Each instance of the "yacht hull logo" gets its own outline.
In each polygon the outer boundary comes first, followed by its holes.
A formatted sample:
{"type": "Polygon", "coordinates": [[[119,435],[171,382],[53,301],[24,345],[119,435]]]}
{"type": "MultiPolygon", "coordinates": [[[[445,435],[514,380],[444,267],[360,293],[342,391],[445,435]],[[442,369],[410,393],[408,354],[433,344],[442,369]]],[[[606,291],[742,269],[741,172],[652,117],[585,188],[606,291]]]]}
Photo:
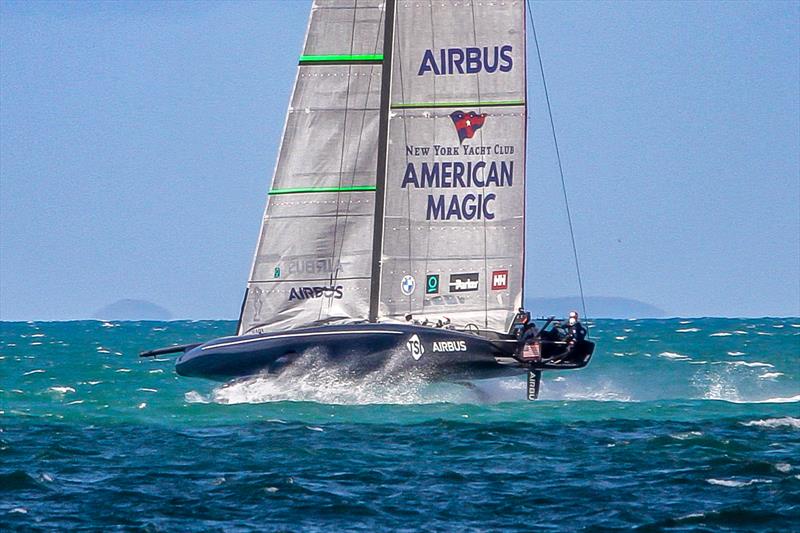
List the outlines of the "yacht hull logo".
{"type": "Polygon", "coordinates": [[[463,352],[467,351],[467,346],[466,341],[441,341],[433,343],[433,352],[463,352]]]}
{"type": "Polygon", "coordinates": [[[425,352],[425,349],[417,334],[413,334],[409,339],[406,344],[406,346],[412,356],[415,360],[419,360],[425,352]]]}
{"type": "Polygon", "coordinates": [[[458,292],[469,292],[478,290],[479,282],[479,273],[462,273],[460,274],[454,274],[450,275],[449,288],[449,292],[453,293],[458,292]]]}
{"type": "Polygon", "coordinates": [[[452,113],[450,117],[453,122],[459,137],[459,142],[463,143],[464,140],[473,138],[475,132],[483,126],[488,115],[486,113],[478,114],[472,111],[464,112],[459,110],[452,113]]]}

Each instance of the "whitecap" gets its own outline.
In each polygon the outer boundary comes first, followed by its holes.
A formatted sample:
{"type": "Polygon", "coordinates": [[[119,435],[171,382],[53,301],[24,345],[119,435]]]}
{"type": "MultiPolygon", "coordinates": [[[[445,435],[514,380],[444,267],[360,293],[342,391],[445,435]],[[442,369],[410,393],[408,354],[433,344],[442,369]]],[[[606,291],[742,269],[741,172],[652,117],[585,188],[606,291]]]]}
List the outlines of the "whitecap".
{"type": "Polygon", "coordinates": [[[272,486],[264,488],[265,492],[273,493],[278,492],[279,489],[276,487],[272,486]]]}
{"type": "Polygon", "coordinates": [[[725,361],[721,362],[728,365],[752,367],[757,368],[761,367],[766,368],[774,368],[774,365],[768,363],[758,362],[736,361],[725,361]]]}
{"type": "Polygon", "coordinates": [[[42,342],[32,342],[28,344],[31,346],[39,346],[43,344],[42,342]]]}
{"type": "Polygon", "coordinates": [[[306,426],[306,429],[308,429],[312,431],[323,432],[324,432],[324,429],[320,427],[316,426],[306,426]]]}
{"type": "Polygon", "coordinates": [[[733,333],[739,335],[747,335],[748,333],[748,332],[741,330],[734,330],[733,333]]]}
{"type": "Polygon", "coordinates": [[[24,508],[20,507],[15,507],[9,511],[9,514],[15,513],[24,514],[28,514],[28,510],[24,508]]]}
{"type": "Polygon", "coordinates": [[[154,370],[150,370],[148,373],[154,374],[158,374],[163,373],[163,370],[161,369],[152,369],[154,370]]]}
{"type": "Polygon", "coordinates": [[[775,467],[779,472],[786,473],[790,472],[793,468],[791,464],[785,463],[778,463],[774,465],[776,466],[775,467]]]}
{"type": "Polygon", "coordinates": [[[188,403],[210,403],[210,401],[202,395],[196,391],[192,390],[184,393],[184,400],[188,403]]]}
{"type": "Polygon", "coordinates": [[[109,322],[104,322],[100,325],[103,327],[109,328],[110,327],[115,327],[119,325],[109,322]]]}
{"type": "Polygon", "coordinates": [[[627,338],[627,336],[617,336],[616,335],[615,340],[626,340],[627,338]]]}
{"type": "Polygon", "coordinates": [[[116,370],[117,373],[127,373],[132,371],[131,369],[125,368],[121,368],[116,370]]]}
{"type": "Polygon", "coordinates": [[[24,373],[23,375],[26,376],[39,373],[45,373],[46,371],[42,369],[36,369],[24,373]]]}
{"type": "Polygon", "coordinates": [[[685,440],[690,439],[695,437],[699,437],[703,435],[703,433],[699,431],[692,431],[688,432],[684,432],[670,435],[670,437],[679,440],[685,440]]]}
{"type": "Polygon", "coordinates": [[[796,328],[800,328],[800,324],[790,324],[791,327],[796,328]]]}
{"type": "Polygon", "coordinates": [[[68,386],[52,386],[54,387],[50,387],[46,390],[51,391],[62,395],[68,393],[75,392],[77,391],[73,388],[68,386]]]}
{"type": "MultiPolygon", "coordinates": [[[[790,427],[796,429],[800,429],[800,419],[791,417],[784,417],[780,418],[772,418],[755,420],[741,423],[743,426],[772,428],[785,427],[790,427]]],[[[796,397],[796,401],[800,400],[800,396],[796,397]]]]}
{"type": "Polygon", "coordinates": [[[32,338],[38,338],[45,337],[45,334],[41,333],[37,333],[30,336],[32,338]]]}
{"type": "Polygon", "coordinates": [[[692,359],[690,357],[685,355],[674,352],[665,352],[660,352],[659,356],[672,360],[680,361],[692,359]]]}
{"type": "Polygon", "coordinates": [[[709,335],[711,337],[726,337],[734,335],[732,334],[734,333],[726,332],[717,332],[709,335]]]}
{"type": "Polygon", "coordinates": [[[565,379],[563,376],[559,376],[553,379],[554,382],[561,382],[566,381],[566,377],[565,379]]]}
{"type": "Polygon", "coordinates": [[[774,336],[774,334],[772,333],[760,331],[757,332],[758,335],[767,336],[774,336]]]}
{"type": "Polygon", "coordinates": [[[784,375],[784,373],[778,372],[767,372],[758,376],[761,379],[775,379],[779,377],[784,375]]]}
{"type": "Polygon", "coordinates": [[[157,390],[159,389],[145,388],[138,388],[137,391],[150,392],[154,393],[159,391],[157,390]]]}
{"type": "Polygon", "coordinates": [[[745,355],[745,352],[733,351],[729,351],[728,350],[727,355],[732,356],[738,356],[745,355]]]}
{"type": "Polygon", "coordinates": [[[694,328],[684,328],[675,330],[676,332],[681,333],[692,333],[702,331],[698,328],[692,327],[694,328]]]}
{"type": "Polygon", "coordinates": [[[147,407],[147,403],[146,402],[142,402],[138,406],[137,405],[138,409],[143,409],[147,407]]]}
{"type": "Polygon", "coordinates": [[[711,478],[706,480],[709,484],[722,486],[734,488],[737,488],[751,485],[755,483],[772,483],[772,480],[767,479],[763,479],[757,478],[746,481],[732,480],[723,480],[711,478]]]}
{"type": "Polygon", "coordinates": [[[78,405],[84,403],[84,400],[75,400],[73,401],[69,402],[65,405],[78,405]]]}
{"type": "Polygon", "coordinates": [[[97,352],[100,353],[111,353],[110,350],[107,349],[101,346],[98,346],[97,348],[97,352]]]}

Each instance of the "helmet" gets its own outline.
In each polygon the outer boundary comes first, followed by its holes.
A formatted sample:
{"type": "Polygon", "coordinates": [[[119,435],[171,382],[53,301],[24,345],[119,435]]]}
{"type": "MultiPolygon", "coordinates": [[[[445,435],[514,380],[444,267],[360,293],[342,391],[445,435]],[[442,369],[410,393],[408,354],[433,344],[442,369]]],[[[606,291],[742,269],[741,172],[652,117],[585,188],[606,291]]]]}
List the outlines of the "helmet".
{"type": "Polygon", "coordinates": [[[576,320],[579,316],[577,311],[571,311],[569,314],[569,318],[576,318],[576,320]]]}

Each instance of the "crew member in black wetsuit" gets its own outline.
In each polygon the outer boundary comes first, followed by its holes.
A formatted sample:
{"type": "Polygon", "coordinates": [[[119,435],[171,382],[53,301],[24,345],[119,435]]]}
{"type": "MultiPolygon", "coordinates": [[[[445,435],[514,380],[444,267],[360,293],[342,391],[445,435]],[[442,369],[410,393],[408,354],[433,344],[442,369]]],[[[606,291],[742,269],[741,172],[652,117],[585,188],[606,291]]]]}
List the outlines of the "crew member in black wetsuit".
{"type": "Polygon", "coordinates": [[[532,340],[538,335],[538,331],[535,322],[532,321],[530,317],[530,313],[525,311],[521,308],[518,317],[519,315],[522,326],[521,331],[519,336],[520,340],[520,345],[523,346],[532,340]]]}
{"type": "Polygon", "coordinates": [[[569,344],[569,348],[571,349],[578,343],[585,339],[587,332],[586,328],[580,323],[577,311],[571,311],[569,314],[569,319],[565,329],[567,333],[566,339],[569,344]]]}

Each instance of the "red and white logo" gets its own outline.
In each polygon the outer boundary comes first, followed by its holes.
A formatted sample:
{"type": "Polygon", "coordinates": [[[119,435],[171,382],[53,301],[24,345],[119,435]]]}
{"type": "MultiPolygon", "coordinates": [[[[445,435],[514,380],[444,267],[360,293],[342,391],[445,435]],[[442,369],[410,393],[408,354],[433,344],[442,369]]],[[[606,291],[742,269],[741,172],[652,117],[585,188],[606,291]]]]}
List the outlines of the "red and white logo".
{"type": "Polygon", "coordinates": [[[491,285],[492,290],[504,290],[508,289],[508,270],[501,270],[492,272],[491,285]]]}

